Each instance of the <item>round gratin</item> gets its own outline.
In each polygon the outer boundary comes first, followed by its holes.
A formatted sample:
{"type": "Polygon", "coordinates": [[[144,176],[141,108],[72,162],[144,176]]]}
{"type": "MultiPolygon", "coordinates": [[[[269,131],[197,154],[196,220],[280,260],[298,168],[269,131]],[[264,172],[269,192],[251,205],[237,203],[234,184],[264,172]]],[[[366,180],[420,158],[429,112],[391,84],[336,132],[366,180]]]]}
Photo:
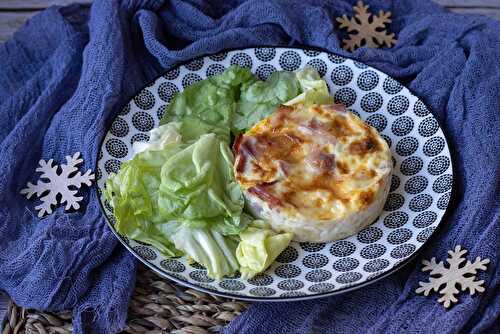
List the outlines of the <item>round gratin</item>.
{"type": "Polygon", "coordinates": [[[392,165],[390,150],[387,144],[377,131],[341,105],[304,106],[297,105],[292,107],[280,106],[275,113],[258,123],[246,133],[237,139],[234,146],[235,160],[235,177],[244,191],[248,206],[254,216],[267,220],[276,231],[294,233],[294,241],[326,242],[341,239],[354,234],[374,221],[381,212],[389,190],[392,165]]]}

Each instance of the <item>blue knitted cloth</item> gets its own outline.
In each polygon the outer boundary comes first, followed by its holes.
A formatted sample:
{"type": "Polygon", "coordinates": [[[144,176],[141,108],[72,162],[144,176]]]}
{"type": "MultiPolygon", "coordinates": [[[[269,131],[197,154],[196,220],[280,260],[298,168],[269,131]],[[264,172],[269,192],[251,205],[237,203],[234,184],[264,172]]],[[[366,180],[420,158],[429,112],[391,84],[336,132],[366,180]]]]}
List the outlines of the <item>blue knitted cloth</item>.
{"type": "Polygon", "coordinates": [[[500,332],[495,322],[500,312],[499,282],[500,186],[500,23],[484,17],[452,14],[427,1],[368,1],[373,11],[390,10],[394,16],[390,29],[398,35],[397,45],[390,49],[360,49],[350,55],[338,46],[343,35],[338,29],[334,18],[351,11],[354,1],[298,0],[125,1],[95,0],[91,8],[75,5],[63,8],[53,7],[34,17],[0,49],[0,285],[20,306],[55,311],[73,308],[75,333],[113,333],[124,327],[127,307],[134,284],[136,261],[117,242],[106,226],[94,191],[84,191],[83,209],[68,214],[61,208],[43,219],[37,219],[33,201],[26,200],[19,193],[26,183],[37,179],[34,172],[39,159],[53,159],[60,164],[66,156],[80,150],[85,161],[84,169],[94,168],[100,141],[117,110],[142,86],[164,70],[189,58],[230,48],[260,45],[312,45],[352,57],[380,69],[404,83],[430,107],[448,137],[454,165],[454,191],[446,217],[418,259],[404,270],[370,286],[339,296],[306,302],[255,304],[226,329],[226,333],[333,333],[354,332],[415,333],[500,332]],[[446,251],[459,244],[469,250],[471,257],[491,258],[488,271],[484,275],[486,292],[472,297],[462,294],[460,303],[447,311],[432,297],[418,296],[413,292],[425,275],[421,271],[420,258],[446,258],[446,251]]]}

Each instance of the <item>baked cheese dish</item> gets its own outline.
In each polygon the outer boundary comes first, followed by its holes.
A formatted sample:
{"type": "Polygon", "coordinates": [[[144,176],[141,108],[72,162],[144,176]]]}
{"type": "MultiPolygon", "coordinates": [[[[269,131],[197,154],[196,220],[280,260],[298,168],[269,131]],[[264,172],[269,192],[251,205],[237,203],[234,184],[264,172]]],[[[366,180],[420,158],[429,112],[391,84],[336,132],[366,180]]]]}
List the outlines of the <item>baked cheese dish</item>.
{"type": "Polygon", "coordinates": [[[293,232],[295,241],[324,242],[341,239],[354,234],[374,221],[380,214],[389,191],[392,166],[390,150],[387,144],[377,131],[341,105],[327,105],[306,107],[300,104],[290,107],[280,106],[275,113],[256,124],[248,131],[236,139],[233,148],[235,155],[234,171],[236,179],[244,191],[245,199],[250,212],[256,217],[267,220],[275,231],[282,232],[293,232]]]}

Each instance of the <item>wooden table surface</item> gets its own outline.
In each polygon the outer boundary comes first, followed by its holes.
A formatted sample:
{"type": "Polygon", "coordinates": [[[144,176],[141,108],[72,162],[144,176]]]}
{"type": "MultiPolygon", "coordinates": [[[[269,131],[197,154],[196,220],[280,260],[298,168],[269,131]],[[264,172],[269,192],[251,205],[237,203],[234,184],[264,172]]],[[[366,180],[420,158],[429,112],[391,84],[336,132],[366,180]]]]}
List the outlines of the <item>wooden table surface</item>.
{"type": "MultiPolygon", "coordinates": [[[[19,28],[23,25],[25,21],[34,15],[38,12],[51,5],[64,5],[75,2],[74,0],[0,0],[0,43],[5,41],[19,28]]],[[[490,16],[500,21],[500,0],[433,0],[454,12],[468,14],[480,14],[490,16]]],[[[0,292],[0,328],[2,328],[1,321],[6,310],[7,306],[7,297],[0,292]]],[[[92,0],[81,0],[76,2],[89,4],[92,0]]]]}

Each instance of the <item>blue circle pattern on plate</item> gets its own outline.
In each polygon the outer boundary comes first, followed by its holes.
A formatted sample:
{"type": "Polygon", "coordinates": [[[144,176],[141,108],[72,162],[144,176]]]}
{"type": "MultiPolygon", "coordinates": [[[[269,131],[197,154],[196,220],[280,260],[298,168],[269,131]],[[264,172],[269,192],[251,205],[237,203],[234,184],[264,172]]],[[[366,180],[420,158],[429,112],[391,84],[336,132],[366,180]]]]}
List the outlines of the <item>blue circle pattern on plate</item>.
{"type": "Polygon", "coordinates": [[[233,64],[244,66],[264,80],[278,70],[296,70],[306,65],[316,68],[326,81],[332,95],[379,131],[390,145],[394,163],[394,169],[390,192],[383,211],[375,223],[357,234],[342,240],[326,243],[292,242],[267,271],[251,279],[243,279],[238,275],[219,281],[209,278],[204,268],[198,264],[190,264],[184,257],[172,259],[164,257],[155,247],[120,237],[130,251],[157,272],[182,284],[232,298],[279,300],[305,299],[335,293],[364,284],[387,273],[413,255],[432,234],[439,223],[450,200],[453,177],[450,155],[446,140],[436,120],[424,103],[412,94],[400,83],[374,68],[341,56],[319,51],[288,48],[262,47],[223,52],[191,61],[169,70],[152,83],[146,86],[126,105],[112,123],[99,152],[97,168],[99,172],[98,193],[110,225],[115,223],[110,206],[102,200],[102,190],[109,173],[116,173],[124,161],[130,159],[132,142],[149,140],[148,131],[157,126],[176,93],[198,81],[219,73],[233,64]]]}

